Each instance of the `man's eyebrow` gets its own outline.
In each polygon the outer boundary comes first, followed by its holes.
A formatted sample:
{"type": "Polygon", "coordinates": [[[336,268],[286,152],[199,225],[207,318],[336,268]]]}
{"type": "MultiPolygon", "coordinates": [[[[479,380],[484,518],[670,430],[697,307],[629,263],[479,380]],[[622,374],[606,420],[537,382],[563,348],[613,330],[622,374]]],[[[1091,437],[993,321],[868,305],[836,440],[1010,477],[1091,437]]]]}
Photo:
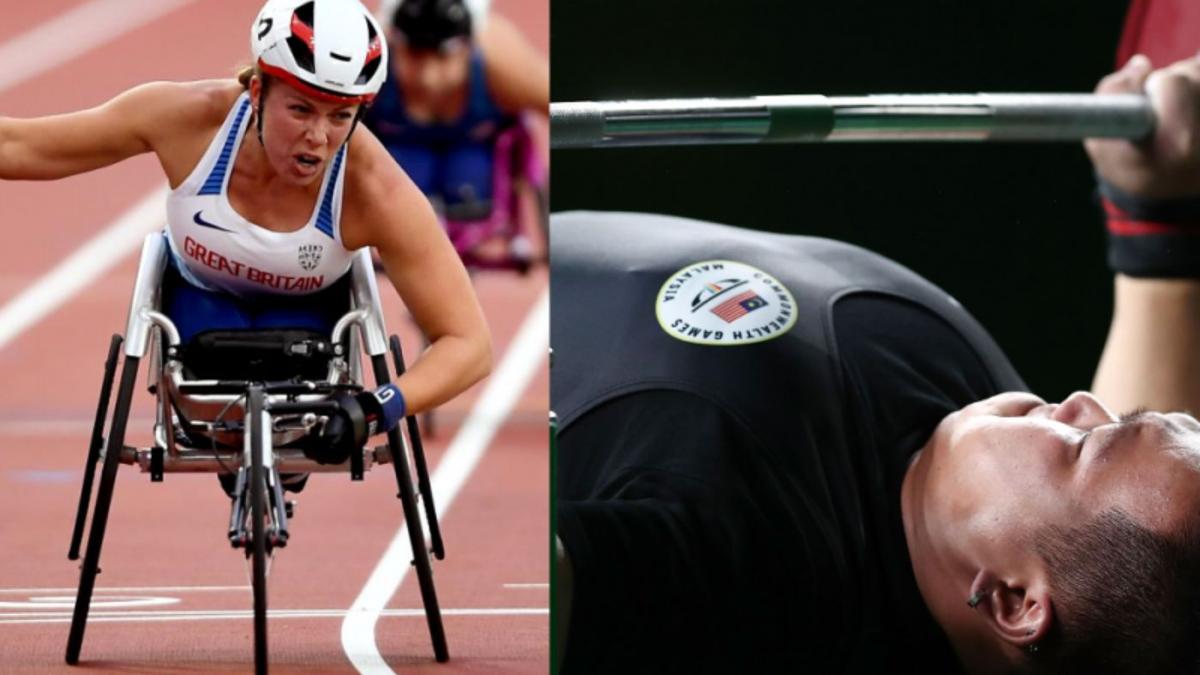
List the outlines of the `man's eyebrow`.
{"type": "Polygon", "coordinates": [[[1134,427],[1137,422],[1151,413],[1144,407],[1139,407],[1135,409],[1118,415],[1117,427],[1113,433],[1109,434],[1101,441],[1101,445],[1096,452],[1097,456],[1105,453],[1109,447],[1128,434],[1134,427]]]}
{"type": "MultiPolygon", "coordinates": [[[[1122,436],[1140,420],[1153,414],[1145,407],[1139,407],[1131,411],[1118,415],[1118,428],[1114,434],[1110,435],[1105,444],[1109,445],[1122,436]]],[[[1195,468],[1200,472],[1200,454],[1196,448],[1192,448],[1178,443],[1167,442],[1159,448],[1164,451],[1174,451],[1182,455],[1195,458],[1195,468]]]]}
{"type": "Polygon", "coordinates": [[[1118,418],[1118,422],[1122,427],[1136,422],[1150,413],[1147,408],[1143,406],[1130,411],[1120,414],[1118,418]]]}

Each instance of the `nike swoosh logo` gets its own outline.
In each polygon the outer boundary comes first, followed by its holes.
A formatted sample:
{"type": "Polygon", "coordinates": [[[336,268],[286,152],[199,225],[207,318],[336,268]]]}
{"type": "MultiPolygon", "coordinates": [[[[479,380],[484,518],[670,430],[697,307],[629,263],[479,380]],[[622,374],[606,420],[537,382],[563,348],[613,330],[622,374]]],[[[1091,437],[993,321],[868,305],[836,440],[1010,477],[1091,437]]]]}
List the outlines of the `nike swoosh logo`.
{"type": "Polygon", "coordinates": [[[207,221],[201,218],[202,211],[197,211],[195,214],[193,219],[196,224],[201,226],[229,233],[232,233],[232,231],[207,221]]]}

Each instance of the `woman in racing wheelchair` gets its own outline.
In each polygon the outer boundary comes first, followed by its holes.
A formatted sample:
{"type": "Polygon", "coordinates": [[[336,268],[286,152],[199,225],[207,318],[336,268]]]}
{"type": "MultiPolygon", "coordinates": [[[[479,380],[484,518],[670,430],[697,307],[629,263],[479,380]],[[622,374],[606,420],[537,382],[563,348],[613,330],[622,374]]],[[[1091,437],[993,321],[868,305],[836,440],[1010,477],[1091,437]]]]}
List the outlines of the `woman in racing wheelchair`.
{"type": "MultiPolygon", "coordinates": [[[[490,367],[490,335],[468,277],[426,198],[368,130],[355,130],[387,73],[387,50],[380,27],[358,0],[267,0],[250,29],[254,63],[234,79],[145,83],[91,110],[31,119],[0,118],[0,180],[52,180],[94,170],[146,152],[157,156],[171,188],[167,201],[168,267],[160,288],[161,308],[178,330],[184,368],[208,334],[241,330],[311,332],[332,336],[341,298],[346,299],[357,249],[374,246],[394,287],[429,340],[430,346],[395,383],[351,397],[321,427],[322,440],[304,451],[319,462],[338,463],[360,447],[371,430],[387,430],[407,523],[419,519],[406,461],[399,458],[398,420],[450,399],[486,375],[490,367]]],[[[126,358],[67,645],[67,663],[78,663],[119,456],[124,453],[123,436],[137,358],[126,358]]],[[[253,559],[255,658],[257,672],[266,672],[266,555],[269,548],[262,435],[245,433],[250,467],[250,539],[234,537],[244,529],[238,510],[248,492],[236,487],[230,539],[253,559]]],[[[427,555],[413,555],[437,660],[449,659],[427,555]]],[[[69,559],[77,559],[100,431],[95,430],[69,559]]],[[[120,338],[113,338],[97,422],[100,429],[120,338]]],[[[262,384],[246,388],[247,417],[261,418],[262,384]]],[[[424,547],[423,528],[408,528],[414,552],[424,547]]],[[[387,382],[385,360],[375,363],[378,382],[387,382]]],[[[264,375],[249,372],[231,379],[264,381],[264,375]]],[[[442,556],[435,529],[432,553],[442,556]]],[[[282,509],[281,495],[274,495],[274,509],[282,509]]]]}
{"type": "MultiPolygon", "coordinates": [[[[354,250],[375,247],[392,283],[431,345],[395,384],[401,404],[389,416],[416,413],[450,399],[486,375],[490,367],[490,335],[467,275],[442,230],[428,201],[370,132],[357,127],[388,73],[386,41],[377,22],[357,0],[267,0],[250,30],[254,62],[235,79],[150,83],[131,89],[97,108],[73,113],[30,119],[0,118],[0,180],[52,180],[94,170],[143,153],[155,153],[169,182],[166,231],[172,264],[164,283],[164,310],[179,328],[184,345],[207,330],[287,328],[311,329],[328,335],[339,313],[323,309],[350,267],[354,250]]],[[[329,432],[340,433],[347,425],[331,424],[329,432]]]]}

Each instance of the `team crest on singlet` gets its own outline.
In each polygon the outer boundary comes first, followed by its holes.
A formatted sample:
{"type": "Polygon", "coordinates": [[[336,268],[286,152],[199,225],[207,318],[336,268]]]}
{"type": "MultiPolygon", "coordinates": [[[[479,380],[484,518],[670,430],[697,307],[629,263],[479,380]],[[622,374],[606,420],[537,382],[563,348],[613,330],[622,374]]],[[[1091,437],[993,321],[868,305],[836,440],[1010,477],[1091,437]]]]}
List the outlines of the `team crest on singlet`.
{"type": "Polygon", "coordinates": [[[298,260],[301,267],[306,271],[312,271],[319,265],[324,246],[317,244],[306,244],[298,247],[298,260]]]}
{"type": "Polygon", "coordinates": [[[666,280],[656,297],[656,316],[660,326],[669,336],[682,341],[704,345],[729,346],[762,342],[783,335],[794,325],[797,317],[794,297],[785,286],[766,272],[745,263],[725,260],[710,260],[693,263],[677,271],[666,280]]]}

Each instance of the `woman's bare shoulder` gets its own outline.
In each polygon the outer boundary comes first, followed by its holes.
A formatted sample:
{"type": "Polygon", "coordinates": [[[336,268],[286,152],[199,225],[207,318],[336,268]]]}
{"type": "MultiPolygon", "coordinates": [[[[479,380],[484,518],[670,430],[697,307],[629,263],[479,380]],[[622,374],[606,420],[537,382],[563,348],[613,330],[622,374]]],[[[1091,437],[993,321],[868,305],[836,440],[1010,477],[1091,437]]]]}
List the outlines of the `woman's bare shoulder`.
{"type": "Polygon", "coordinates": [[[346,170],[347,186],[353,185],[355,190],[368,196],[387,191],[394,186],[396,180],[402,176],[402,172],[392,157],[371,131],[363,125],[359,124],[349,142],[346,170]]]}
{"type": "Polygon", "coordinates": [[[157,82],[142,86],[149,88],[147,104],[143,107],[144,122],[151,144],[161,161],[172,186],[176,186],[189,175],[220,128],[243,89],[233,78],[225,80],[210,80],[186,82],[157,82]]]}
{"type": "Polygon", "coordinates": [[[381,240],[390,234],[387,230],[389,224],[404,219],[403,214],[410,213],[413,208],[428,208],[428,202],[370,130],[359,125],[351,139],[346,166],[342,228],[343,238],[349,249],[365,245],[380,245],[381,240]]]}
{"type": "Polygon", "coordinates": [[[154,89],[156,97],[177,116],[176,121],[186,121],[191,124],[215,123],[220,126],[244,88],[234,79],[179,82],[155,82],[144,86],[154,89]]]}

